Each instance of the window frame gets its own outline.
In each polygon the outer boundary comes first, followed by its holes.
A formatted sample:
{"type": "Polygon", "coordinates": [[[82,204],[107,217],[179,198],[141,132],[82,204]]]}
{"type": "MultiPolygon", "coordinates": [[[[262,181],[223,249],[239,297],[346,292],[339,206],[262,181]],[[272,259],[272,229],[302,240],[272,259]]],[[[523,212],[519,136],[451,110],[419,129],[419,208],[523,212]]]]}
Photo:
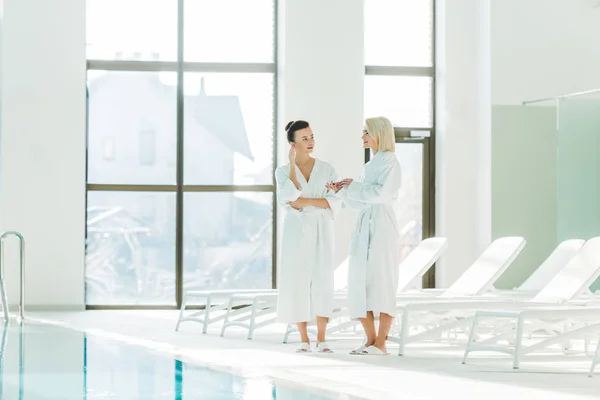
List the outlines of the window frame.
{"type": "MultiPolygon", "coordinates": [[[[183,219],[184,192],[263,192],[272,193],[272,287],[276,287],[277,257],[277,209],[274,173],[277,165],[277,144],[278,64],[278,0],[273,0],[273,63],[246,63],[188,62],[184,61],[184,10],[185,0],[177,0],[177,61],[161,61],[153,60],[141,61],[87,59],[86,71],[168,72],[177,73],[176,152],[176,184],[128,184],[90,183],[88,177],[89,152],[86,150],[86,222],[87,220],[87,198],[89,193],[93,191],[142,192],[176,192],[176,214],[175,295],[175,305],[88,305],[86,296],[86,309],[180,309],[183,298],[183,248],[184,244],[183,219]],[[184,184],[184,91],[183,87],[184,75],[189,72],[214,73],[269,73],[273,75],[272,158],[272,166],[271,183],[264,185],[192,185],[184,184]]],[[[89,147],[89,121],[86,121],[86,143],[89,147]]],[[[86,118],[89,118],[89,96],[88,94],[86,109],[86,118]]]]}

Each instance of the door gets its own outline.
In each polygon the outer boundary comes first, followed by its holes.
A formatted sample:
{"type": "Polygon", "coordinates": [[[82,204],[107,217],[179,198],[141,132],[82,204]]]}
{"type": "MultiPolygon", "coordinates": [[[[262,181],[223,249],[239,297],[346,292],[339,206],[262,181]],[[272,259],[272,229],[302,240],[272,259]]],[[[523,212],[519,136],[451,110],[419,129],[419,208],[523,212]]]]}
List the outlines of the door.
{"type": "MultiPolygon", "coordinates": [[[[434,169],[432,163],[434,159],[432,142],[430,130],[401,128],[395,128],[396,144],[396,156],[400,164],[402,173],[402,184],[396,209],[400,234],[401,259],[403,260],[422,240],[434,235],[434,190],[435,186],[434,169]]],[[[424,276],[422,284],[424,288],[431,288],[435,286],[435,264],[424,276]]],[[[366,161],[368,161],[371,155],[369,150],[366,154],[366,161]]]]}

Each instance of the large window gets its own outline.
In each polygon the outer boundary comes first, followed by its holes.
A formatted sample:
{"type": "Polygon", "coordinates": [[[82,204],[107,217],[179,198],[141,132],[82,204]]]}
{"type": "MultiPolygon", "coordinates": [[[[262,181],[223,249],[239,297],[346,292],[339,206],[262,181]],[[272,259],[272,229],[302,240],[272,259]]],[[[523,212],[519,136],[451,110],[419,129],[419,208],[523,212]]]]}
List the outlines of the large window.
{"type": "MultiPolygon", "coordinates": [[[[366,64],[364,113],[366,117],[385,116],[394,123],[396,138],[396,154],[401,165],[403,182],[397,206],[401,236],[402,253],[405,257],[421,240],[434,234],[435,115],[434,110],[435,77],[434,62],[434,0],[365,0],[365,60],[366,64]]],[[[427,287],[433,287],[435,280],[433,268],[422,283],[427,287]]]]}
{"type": "Polygon", "coordinates": [[[87,186],[86,301],[87,306],[179,306],[184,289],[272,288],[274,280],[274,193],[273,170],[275,163],[274,109],[276,92],[275,37],[276,19],[275,0],[87,0],[88,113],[87,186]]]}

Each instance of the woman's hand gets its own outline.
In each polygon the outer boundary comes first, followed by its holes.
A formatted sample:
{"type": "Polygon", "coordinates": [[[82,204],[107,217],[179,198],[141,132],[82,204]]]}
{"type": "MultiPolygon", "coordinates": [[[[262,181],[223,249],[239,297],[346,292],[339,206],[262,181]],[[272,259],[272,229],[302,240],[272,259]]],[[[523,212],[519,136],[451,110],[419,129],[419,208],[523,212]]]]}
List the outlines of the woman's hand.
{"type": "Polygon", "coordinates": [[[335,192],[337,192],[339,189],[339,183],[337,182],[329,181],[331,182],[327,182],[325,185],[326,188],[335,192]]]}
{"type": "Polygon", "coordinates": [[[327,182],[325,186],[326,188],[335,192],[336,194],[341,188],[341,182],[327,182]]]}
{"type": "Polygon", "coordinates": [[[346,188],[350,186],[350,185],[353,181],[353,179],[349,178],[345,179],[341,180],[343,181],[335,182],[330,182],[325,185],[327,189],[329,189],[335,192],[336,193],[343,188],[346,188]]]}
{"type": "Polygon", "coordinates": [[[297,210],[299,210],[306,206],[308,206],[310,205],[308,199],[300,198],[298,198],[298,199],[292,202],[288,202],[287,204],[293,208],[297,210]]]}
{"type": "Polygon", "coordinates": [[[289,177],[292,182],[297,190],[300,190],[300,185],[297,179],[296,172],[296,149],[294,144],[292,144],[290,148],[289,155],[289,177]]]}

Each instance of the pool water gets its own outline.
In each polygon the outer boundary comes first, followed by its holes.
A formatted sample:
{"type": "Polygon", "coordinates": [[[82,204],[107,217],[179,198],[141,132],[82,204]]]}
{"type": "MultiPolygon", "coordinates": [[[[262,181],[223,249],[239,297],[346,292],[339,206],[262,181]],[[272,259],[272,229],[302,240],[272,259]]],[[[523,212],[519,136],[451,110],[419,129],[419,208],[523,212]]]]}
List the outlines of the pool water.
{"type": "Polygon", "coordinates": [[[87,400],[108,399],[128,400],[132,399],[182,399],[231,400],[235,399],[254,400],[328,400],[328,398],[278,385],[267,378],[248,378],[193,365],[167,356],[155,353],[140,346],[131,345],[54,326],[29,323],[20,324],[11,320],[10,324],[0,324],[2,330],[0,354],[0,400],[10,400],[83,399],[87,400]]]}

